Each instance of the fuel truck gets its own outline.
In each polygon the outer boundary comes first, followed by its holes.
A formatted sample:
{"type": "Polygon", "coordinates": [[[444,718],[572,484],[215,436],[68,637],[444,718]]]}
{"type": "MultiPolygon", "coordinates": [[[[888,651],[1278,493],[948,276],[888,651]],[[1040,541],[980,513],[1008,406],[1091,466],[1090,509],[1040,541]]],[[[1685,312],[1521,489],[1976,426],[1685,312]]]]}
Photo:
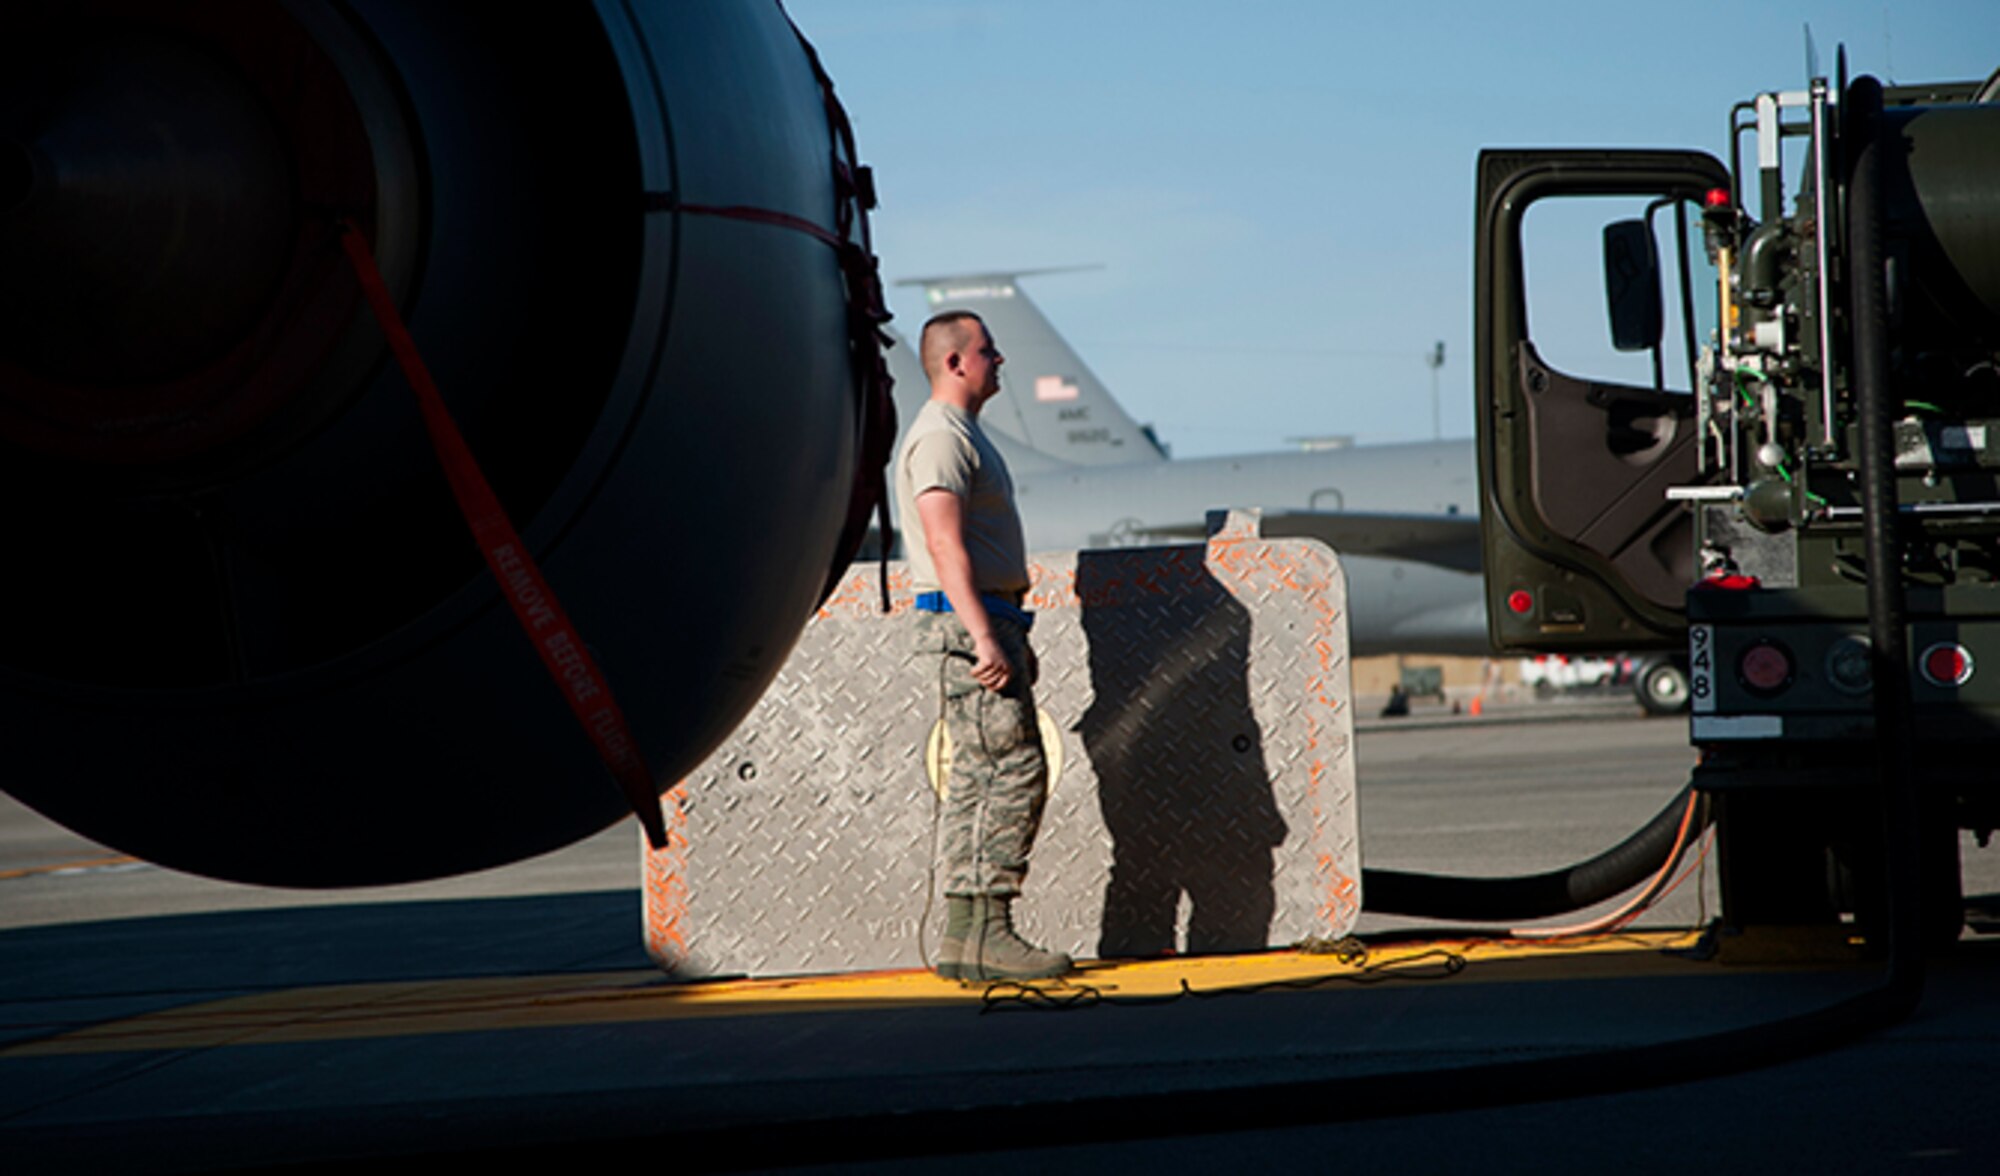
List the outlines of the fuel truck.
{"type": "Polygon", "coordinates": [[[2000,73],[1983,83],[1890,85],[1847,75],[1843,54],[1834,78],[1740,102],[1729,112],[1727,161],[1685,150],[1485,150],[1478,159],[1475,309],[1477,411],[1490,639],[1508,653],[1685,649],[1698,789],[1717,820],[1725,924],[1736,928],[1815,925],[1862,940],[1883,921],[1891,875],[1882,796],[1897,771],[1909,779],[1915,893],[1928,941],[1950,940],[1960,929],[1959,829],[1986,840],[2000,818],[2000,73]],[[1576,283],[1558,279],[1588,252],[1602,256],[1606,314],[1572,305],[1576,283]]]}

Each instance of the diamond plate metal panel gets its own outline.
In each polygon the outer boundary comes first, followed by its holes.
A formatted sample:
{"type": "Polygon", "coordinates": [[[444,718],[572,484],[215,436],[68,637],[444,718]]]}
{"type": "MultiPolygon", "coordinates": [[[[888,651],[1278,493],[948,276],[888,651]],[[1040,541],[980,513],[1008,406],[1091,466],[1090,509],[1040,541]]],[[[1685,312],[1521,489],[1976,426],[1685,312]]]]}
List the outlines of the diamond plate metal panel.
{"type": "MultiPolygon", "coordinates": [[[[1017,919],[1031,940],[1082,958],[1263,948],[1349,933],[1361,907],[1344,582],[1335,554],[1317,541],[1259,537],[1254,515],[1234,511],[1207,544],[1043,554],[1032,558],[1038,705],[1053,719],[1064,746],[1017,919]]],[[[907,570],[892,564],[892,614],[880,615],[875,568],[855,569],[806,630],[775,683],[741,727],[663,802],[671,834],[667,849],[643,855],[647,948],[664,967],[688,976],[817,972],[920,966],[942,932],[942,897],[930,900],[935,797],[922,752],[940,709],[933,659],[915,657],[907,570]]]]}

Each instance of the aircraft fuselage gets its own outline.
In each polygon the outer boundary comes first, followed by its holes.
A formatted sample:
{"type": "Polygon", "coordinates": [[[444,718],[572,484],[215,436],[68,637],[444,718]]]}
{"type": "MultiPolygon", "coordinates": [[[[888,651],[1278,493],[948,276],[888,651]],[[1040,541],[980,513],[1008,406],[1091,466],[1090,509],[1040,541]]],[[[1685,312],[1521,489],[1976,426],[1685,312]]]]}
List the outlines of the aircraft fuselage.
{"type": "MultiPolygon", "coordinates": [[[[1029,545],[1036,549],[1088,548],[1188,541],[1196,538],[1207,511],[1228,506],[1290,511],[1470,515],[1477,498],[1471,443],[1461,440],[1375,446],[1328,451],[1245,455],[1097,467],[1070,467],[1015,474],[1018,501],[1029,545]]],[[[1344,553],[1354,653],[1423,652],[1480,655],[1489,651],[1479,574],[1417,561],[1344,553]]]]}

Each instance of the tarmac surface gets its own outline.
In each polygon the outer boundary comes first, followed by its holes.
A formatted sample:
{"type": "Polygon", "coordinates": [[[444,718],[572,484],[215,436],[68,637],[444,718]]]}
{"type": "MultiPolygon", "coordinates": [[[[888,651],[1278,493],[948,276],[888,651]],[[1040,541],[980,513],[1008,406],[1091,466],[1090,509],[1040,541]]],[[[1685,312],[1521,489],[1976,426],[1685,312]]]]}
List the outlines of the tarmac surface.
{"type": "MultiPolygon", "coordinates": [[[[1863,1035],[1882,1015],[1884,966],[1827,941],[1757,963],[1719,962],[1697,930],[1715,905],[1710,862],[1622,934],[1539,944],[1496,928],[1450,931],[1364,915],[1365,957],[1285,953],[1093,967],[1064,985],[990,991],[910,973],[675,986],[651,968],[640,946],[639,839],[628,825],[538,860],[462,879],[360,892],[284,892],[195,879],[120,858],[0,799],[0,1151],[6,1171],[166,1172],[293,1164],[336,1169],[399,1153],[518,1155],[586,1169],[636,1161],[702,1167],[1076,1171],[1137,1163],[1177,1171],[1244,1163],[1499,1171],[1753,1169],[1988,1171],[2000,1169],[2000,942],[1970,935],[1931,967],[1914,1015],[1863,1035]],[[1703,1072],[1719,1076],[1649,1088],[1660,1077],[1703,1072]]],[[[1640,719],[1629,701],[1608,697],[1454,718],[1438,711],[1359,725],[1362,839],[1369,866],[1482,875],[1530,873],[1584,858],[1621,838],[1672,798],[1693,763],[1681,721],[1640,719]]],[[[2000,891],[1997,866],[1967,843],[1968,892],[2000,891]]]]}

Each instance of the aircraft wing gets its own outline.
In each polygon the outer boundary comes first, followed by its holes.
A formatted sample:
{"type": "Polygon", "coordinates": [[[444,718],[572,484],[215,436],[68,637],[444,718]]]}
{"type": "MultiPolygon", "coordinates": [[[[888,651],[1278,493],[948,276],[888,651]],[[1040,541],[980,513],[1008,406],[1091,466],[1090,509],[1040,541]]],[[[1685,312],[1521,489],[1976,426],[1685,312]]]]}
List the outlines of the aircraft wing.
{"type": "MultiPolygon", "coordinates": [[[[1475,517],[1458,515],[1269,510],[1262,514],[1262,534],[1271,538],[1290,537],[1319,539],[1343,554],[1375,556],[1421,562],[1463,572],[1477,572],[1481,569],[1479,520],[1475,517]]],[[[1198,539],[1206,536],[1205,524],[1193,523],[1182,526],[1147,527],[1146,535],[1163,539],[1198,539]]]]}
{"type": "Polygon", "coordinates": [[[1476,517],[1453,515],[1303,511],[1265,512],[1262,533],[1270,537],[1306,537],[1319,539],[1341,553],[1405,559],[1472,573],[1481,570],[1480,522],[1476,517]]]}

